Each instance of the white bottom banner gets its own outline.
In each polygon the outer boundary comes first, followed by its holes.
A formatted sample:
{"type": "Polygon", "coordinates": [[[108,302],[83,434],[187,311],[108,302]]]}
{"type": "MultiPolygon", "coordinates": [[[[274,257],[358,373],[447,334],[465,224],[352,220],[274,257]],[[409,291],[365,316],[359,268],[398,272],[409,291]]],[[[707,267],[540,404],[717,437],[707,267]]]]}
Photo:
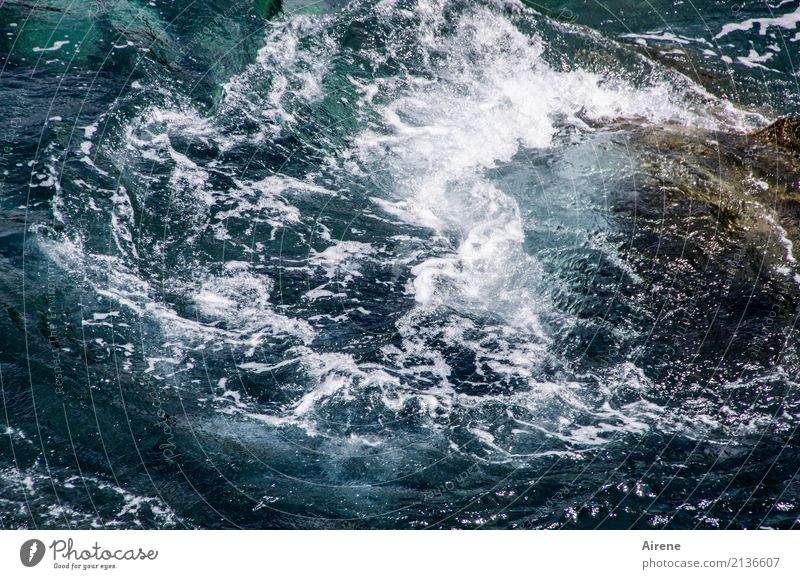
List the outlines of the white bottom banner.
{"type": "Polygon", "coordinates": [[[0,531],[0,567],[3,577],[168,577],[172,572],[185,577],[217,577],[221,574],[256,574],[260,577],[330,577],[354,578],[398,577],[519,578],[568,573],[568,577],[796,577],[800,576],[799,533],[771,531],[490,531],[482,532],[342,531],[29,531],[0,531]]]}

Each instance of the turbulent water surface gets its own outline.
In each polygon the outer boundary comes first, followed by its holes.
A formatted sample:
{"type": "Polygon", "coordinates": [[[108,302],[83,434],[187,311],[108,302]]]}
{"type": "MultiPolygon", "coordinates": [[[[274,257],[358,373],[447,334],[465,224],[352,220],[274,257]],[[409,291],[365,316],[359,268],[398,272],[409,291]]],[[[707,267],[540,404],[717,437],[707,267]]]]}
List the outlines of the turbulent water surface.
{"type": "Polygon", "coordinates": [[[800,6],[794,1],[704,2],[406,0],[301,2],[144,0],[0,2],[0,301],[0,424],[0,522],[4,528],[638,528],[791,527],[798,522],[800,456],[797,320],[800,291],[794,221],[780,209],[792,195],[748,165],[724,164],[746,154],[732,145],[782,115],[799,113],[800,6]],[[706,177],[711,193],[694,193],[706,177]]]}

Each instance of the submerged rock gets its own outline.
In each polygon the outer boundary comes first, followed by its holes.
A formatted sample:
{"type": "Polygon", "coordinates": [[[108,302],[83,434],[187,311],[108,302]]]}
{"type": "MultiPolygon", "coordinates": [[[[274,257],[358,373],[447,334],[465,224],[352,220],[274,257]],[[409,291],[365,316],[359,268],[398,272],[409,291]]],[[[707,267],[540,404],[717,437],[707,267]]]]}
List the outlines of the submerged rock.
{"type": "Polygon", "coordinates": [[[777,120],[768,126],[752,134],[753,137],[776,146],[796,153],[800,153],[800,118],[790,117],[785,117],[777,120]]]}
{"type": "MultiPolygon", "coordinates": [[[[649,239],[640,246],[650,245],[659,253],[669,242],[696,267],[706,268],[712,265],[746,284],[760,284],[779,300],[800,304],[800,228],[800,159],[789,151],[776,147],[758,134],[726,133],[670,126],[633,128],[630,134],[640,170],[631,191],[620,196],[617,207],[626,213],[632,213],[637,235],[649,239]]],[[[765,130],[768,135],[779,134],[775,124],[765,130]]],[[[783,122],[778,127],[791,127],[783,122]]]]}

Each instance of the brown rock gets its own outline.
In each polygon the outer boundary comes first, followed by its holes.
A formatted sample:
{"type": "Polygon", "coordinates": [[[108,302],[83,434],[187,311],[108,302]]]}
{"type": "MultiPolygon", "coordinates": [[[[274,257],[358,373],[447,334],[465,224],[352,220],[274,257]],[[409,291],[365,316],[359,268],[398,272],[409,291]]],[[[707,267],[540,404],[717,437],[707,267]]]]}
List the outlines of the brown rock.
{"type": "Polygon", "coordinates": [[[788,150],[795,152],[800,153],[800,118],[790,117],[785,117],[778,120],[766,127],[752,134],[752,136],[758,139],[788,150]]]}

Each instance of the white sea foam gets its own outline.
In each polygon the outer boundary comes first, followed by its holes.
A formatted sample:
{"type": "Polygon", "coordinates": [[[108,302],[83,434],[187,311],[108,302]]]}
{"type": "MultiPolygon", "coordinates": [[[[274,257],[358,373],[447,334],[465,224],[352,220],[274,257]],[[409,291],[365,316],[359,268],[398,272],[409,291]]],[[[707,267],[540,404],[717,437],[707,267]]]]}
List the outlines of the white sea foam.
{"type": "Polygon", "coordinates": [[[35,47],[31,50],[34,52],[49,52],[56,51],[71,43],[67,40],[58,40],[60,41],[55,41],[53,45],[49,47],[35,47]]]}
{"type": "Polygon", "coordinates": [[[256,62],[248,68],[246,72],[233,78],[223,86],[224,96],[222,112],[236,117],[243,115],[263,126],[266,132],[274,134],[281,132],[281,127],[296,124],[296,116],[288,102],[293,99],[309,103],[322,96],[322,80],[328,68],[335,46],[332,40],[326,34],[323,26],[324,20],[298,15],[290,19],[278,23],[269,30],[264,47],[259,50],[256,62]],[[262,86],[266,87],[263,93],[254,89],[262,86]],[[310,42],[312,46],[302,46],[303,42],[310,42]]]}
{"type": "MultiPolygon", "coordinates": [[[[199,320],[182,316],[158,298],[159,292],[149,283],[112,256],[93,254],[86,251],[80,238],[57,242],[43,242],[42,247],[60,267],[73,274],[95,280],[95,292],[115,305],[141,317],[157,320],[167,342],[174,356],[147,356],[159,362],[159,367],[167,368],[176,366],[182,359],[183,354],[193,346],[200,347],[208,342],[220,348],[223,344],[241,350],[244,357],[252,357],[266,339],[292,337],[303,343],[311,343],[316,333],[307,321],[292,318],[275,312],[268,298],[273,284],[269,278],[235,270],[220,276],[205,276],[205,281],[193,297],[203,318],[199,320]],[[217,327],[220,321],[226,322],[226,328],[217,327]]],[[[105,313],[83,325],[111,324],[105,313]]],[[[151,364],[150,371],[156,370],[156,366],[151,364]]]]}
{"type": "Polygon", "coordinates": [[[718,39],[737,31],[748,31],[758,24],[759,28],[759,34],[763,36],[766,35],[769,29],[774,27],[792,30],[796,28],[800,22],[800,6],[793,12],[770,18],[769,17],[748,19],[738,23],[729,23],[724,25],[719,33],[713,38],[718,39]]]}
{"type": "Polygon", "coordinates": [[[335,280],[340,284],[346,284],[354,278],[362,276],[357,264],[367,256],[374,253],[375,249],[367,243],[352,241],[337,241],[320,252],[312,249],[309,258],[310,263],[323,269],[328,280],[335,280]]]}
{"type": "MultiPolygon", "coordinates": [[[[507,323],[528,329],[533,337],[545,338],[536,314],[544,306],[535,281],[541,276],[540,264],[523,250],[524,233],[518,203],[502,191],[486,176],[488,170],[511,159],[522,150],[549,147],[560,123],[586,127],[582,119],[605,120],[633,118],[654,122],[674,121],[706,127],[710,120],[687,109],[666,83],[640,89],[586,71],[557,72],[544,63],[540,41],[521,33],[508,19],[478,7],[460,20],[453,35],[435,34],[438,3],[422,2],[432,16],[422,24],[430,50],[445,56],[433,67],[436,83],[413,77],[404,80],[405,88],[377,108],[383,120],[379,129],[365,131],[357,139],[357,153],[364,167],[380,166],[392,174],[392,186],[378,201],[382,209],[403,220],[432,229],[453,243],[453,252],[436,255],[412,267],[414,295],[420,306],[444,305],[480,309],[501,315],[507,323]]],[[[377,83],[365,98],[385,92],[386,83],[377,83]]]]}

